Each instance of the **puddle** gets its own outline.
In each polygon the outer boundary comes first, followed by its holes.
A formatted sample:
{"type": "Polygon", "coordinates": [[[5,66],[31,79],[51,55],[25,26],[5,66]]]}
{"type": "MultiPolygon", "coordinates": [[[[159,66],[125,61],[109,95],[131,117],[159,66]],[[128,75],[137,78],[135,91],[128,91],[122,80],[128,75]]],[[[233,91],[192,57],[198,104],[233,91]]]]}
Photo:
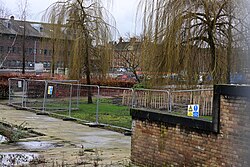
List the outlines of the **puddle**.
{"type": "Polygon", "coordinates": [[[27,164],[34,159],[38,157],[38,154],[31,153],[17,152],[9,152],[7,153],[0,153],[0,163],[1,167],[6,167],[20,165],[25,165],[27,164]]]}
{"type": "Polygon", "coordinates": [[[0,143],[6,142],[7,140],[7,138],[1,135],[0,136],[0,143]]]}
{"type": "Polygon", "coordinates": [[[55,148],[56,146],[56,144],[54,143],[49,142],[45,141],[32,141],[28,142],[17,142],[17,145],[19,145],[23,148],[27,150],[33,151],[42,150],[46,150],[51,148],[55,148]]]}

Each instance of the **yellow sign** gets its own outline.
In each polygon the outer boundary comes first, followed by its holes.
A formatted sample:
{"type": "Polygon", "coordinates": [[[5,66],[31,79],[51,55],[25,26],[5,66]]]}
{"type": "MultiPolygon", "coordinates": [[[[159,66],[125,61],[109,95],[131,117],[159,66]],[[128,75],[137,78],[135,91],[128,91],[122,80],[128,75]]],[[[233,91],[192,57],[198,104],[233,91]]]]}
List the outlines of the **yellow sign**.
{"type": "Polygon", "coordinates": [[[188,109],[187,116],[193,117],[193,110],[192,105],[188,105],[188,109]]]}

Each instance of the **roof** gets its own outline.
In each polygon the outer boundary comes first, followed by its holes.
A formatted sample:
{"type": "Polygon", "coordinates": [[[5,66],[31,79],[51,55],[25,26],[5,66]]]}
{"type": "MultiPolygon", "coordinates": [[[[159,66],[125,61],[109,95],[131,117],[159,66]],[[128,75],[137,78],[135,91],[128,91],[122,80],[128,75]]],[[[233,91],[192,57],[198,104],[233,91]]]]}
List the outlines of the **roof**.
{"type": "Polygon", "coordinates": [[[120,41],[119,43],[114,45],[116,51],[122,51],[135,50],[139,50],[141,47],[141,42],[122,42],[120,41]]]}
{"type": "MultiPolygon", "coordinates": [[[[1,18],[0,19],[0,33],[3,34],[23,35],[24,27],[24,23],[25,25],[25,32],[26,36],[35,37],[42,37],[51,38],[51,32],[53,32],[53,28],[55,25],[47,23],[37,22],[26,21],[16,20],[13,17],[9,19],[1,18]]],[[[61,29],[63,30],[63,26],[61,29]]]]}

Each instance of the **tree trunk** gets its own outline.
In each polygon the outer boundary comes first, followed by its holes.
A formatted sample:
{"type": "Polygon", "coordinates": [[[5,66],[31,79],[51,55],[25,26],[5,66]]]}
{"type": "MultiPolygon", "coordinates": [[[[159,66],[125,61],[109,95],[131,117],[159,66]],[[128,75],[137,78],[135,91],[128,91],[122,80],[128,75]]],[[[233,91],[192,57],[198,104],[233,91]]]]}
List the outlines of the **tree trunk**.
{"type": "Polygon", "coordinates": [[[51,71],[51,76],[54,77],[55,61],[55,39],[53,39],[52,48],[52,58],[51,71]]]}
{"type": "Polygon", "coordinates": [[[137,71],[133,69],[133,74],[134,74],[137,81],[139,84],[141,82],[139,77],[136,72],[137,71]]]}
{"type": "Polygon", "coordinates": [[[208,36],[210,49],[211,57],[211,63],[210,68],[212,76],[213,82],[214,84],[215,82],[215,84],[219,82],[219,78],[218,77],[220,76],[216,76],[219,74],[217,74],[216,59],[216,50],[214,41],[213,36],[212,29],[208,31],[208,36]]]}
{"type": "MultiPolygon", "coordinates": [[[[89,40],[88,35],[86,31],[84,31],[85,39],[85,51],[86,55],[85,56],[85,70],[87,85],[91,85],[90,72],[90,68],[89,55],[90,57],[89,52],[89,40]]],[[[91,87],[88,87],[88,104],[89,104],[93,103],[91,91],[91,87]]]]}
{"type": "MultiPolygon", "coordinates": [[[[226,81],[229,85],[231,81],[230,79],[231,69],[231,64],[232,48],[232,16],[229,16],[229,22],[228,35],[228,39],[227,54],[227,62],[226,81]]],[[[231,13],[232,12],[231,5],[229,7],[229,13],[231,13]]]]}
{"type": "Polygon", "coordinates": [[[23,35],[22,48],[23,52],[22,59],[22,74],[25,74],[25,63],[26,59],[25,52],[25,42],[26,32],[25,19],[23,22],[23,35]]]}

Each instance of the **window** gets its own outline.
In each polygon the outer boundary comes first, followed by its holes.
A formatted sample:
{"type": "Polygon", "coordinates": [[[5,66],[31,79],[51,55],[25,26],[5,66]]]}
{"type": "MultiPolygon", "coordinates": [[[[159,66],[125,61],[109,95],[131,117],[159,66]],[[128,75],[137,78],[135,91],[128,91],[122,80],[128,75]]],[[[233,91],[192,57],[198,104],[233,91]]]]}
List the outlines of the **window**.
{"type": "Polygon", "coordinates": [[[43,62],[44,67],[46,68],[47,66],[47,62],[43,62]]]}
{"type": "Polygon", "coordinates": [[[48,54],[48,50],[46,49],[44,49],[44,55],[47,55],[48,54]]]}
{"type": "Polygon", "coordinates": [[[40,49],[39,54],[42,55],[43,53],[43,49],[40,49]]]}
{"type": "Polygon", "coordinates": [[[17,66],[20,67],[22,65],[20,61],[16,61],[17,66]]]}
{"type": "Polygon", "coordinates": [[[9,38],[10,39],[14,40],[15,38],[15,36],[14,35],[10,35],[9,38]]]}
{"type": "Polygon", "coordinates": [[[20,54],[21,52],[21,48],[19,47],[17,47],[17,53],[20,54]]]}
{"type": "Polygon", "coordinates": [[[11,51],[11,47],[8,47],[7,52],[7,53],[11,51]]]}
{"type": "Polygon", "coordinates": [[[29,48],[29,53],[30,55],[33,54],[33,48],[29,48]]]}
{"type": "Polygon", "coordinates": [[[17,53],[17,48],[16,47],[12,47],[12,51],[13,53],[17,53]]]}
{"type": "Polygon", "coordinates": [[[0,53],[3,53],[4,51],[4,46],[0,46],[0,53]]]}

